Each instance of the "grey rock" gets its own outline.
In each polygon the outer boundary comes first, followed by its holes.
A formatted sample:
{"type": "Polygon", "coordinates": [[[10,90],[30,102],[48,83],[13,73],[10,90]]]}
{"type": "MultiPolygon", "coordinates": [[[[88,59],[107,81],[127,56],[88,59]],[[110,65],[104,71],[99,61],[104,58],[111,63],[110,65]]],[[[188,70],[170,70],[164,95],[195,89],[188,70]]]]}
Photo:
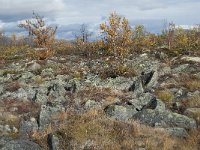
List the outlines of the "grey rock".
{"type": "Polygon", "coordinates": [[[163,76],[164,75],[172,73],[171,72],[171,68],[168,66],[160,66],[158,73],[159,76],[163,76]]]}
{"type": "Polygon", "coordinates": [[[11,132],[11,129],[9,125],[5,125],[4,128],[5,131],[7,132],[11,132]]]}
{"type": "Polygon", "coordinates": [[[196,78],[200,79],[200,73],[199,71],[196,75],[195,73],[196,78]]]}
{"type": "Polygon", "coordinates": [[[35,62],[34,63],[30,65],[28,69],[31,71],[36,72],[34,71],[39,71],[41,69],[41,65],[35,62]]]}
{"type": "Polygon", "coordinates": [[[151,89],[151,88],[156,86],[158,78],[158,72],[157,71],[153,71],[153,70],[149,72],[144,73],[146,72],[142,72],[141,77],[143,87],[145,87],[147,89],[151,89]]]}
{"type": "MultiPolygon", "coordinates": [[[[90,84],[91,82],[93,86],[100,87],[110,88],[116,90],[123,90],[128,91],[128,90],[133,84],[133,79],[129,78],[119,77],[113,78],[109,78],[105,80],[100,80],[102,79],[95,77],[97,78],[90,78],[90,84]]],[[[87,80],[89,80],[88,78],[87,80]]]]}
{"type": "Polygon", "coordinates": [[[0,95],[2,95],[4,93],[4,89],[2,84],[0,87],[0,95]]]}
{"type": "Polygon", "coordinates": [[[101,106],[100,103],[93,100],[89,100],[85,103],[85,107],[86,109],[93,108],[101,106]]]}
{"type": "Polygon", "coordinates": [[[144,123],[150,126],[158,126],[167,128],[168,127],[177,127],[189,129],[194,128],[196,128],[196,124],[195,120],[186,116],[175,113],[174,113],[167,111],[162,111],[149,109],[145,109],[145,110],[139,112],[133,116],[133,119],[138,120],[142,123],[144,123]]]}
{"type": "Polygon", "coordinates": [[[41,147],[37,144],[31,141],[27,140],[13,140],[8,142],[0,149],[3,150],[41,150],[41,147]]]}
{"type": "Polygon", "coordinates": [[[23,72],[20,79],[18,80],[21,81],[22,81],[26,79],[30,79],[34,77],[35,75],[33,73],[29,72],[23,72]]]}
{"type": "MultiPolygon", "coordinates": [[[[155,57],[161,60],[167,60],[168,59],[168,55],[161,51],[155,51],[154,53],[155,57]]],[[[159,47],[161,49],[168,49],[168,47],[164,45],[159,47]]]]}
{"type": "MultiPolygon", "coordinates": [[[[135,98],[129,101],[138,109],[136,110],[141,110],[146,107],[148,106],[146,105],[150,105],[152,100],[156,97],[155,96],[149,93],[144,93],[142,94],[138,97],[135,98]]],[[[156,110],[165,111],[165,105],[161,100],[157,99],[156,98],[157,106],[155,108],[156,110]]]]}
{"type": "Polygon", "coordinates": [[[22,88],[20,88],[17,90],[16,97],[19,99],[27,100],[28,98],[28,96],[26,90],[22,88]]]}
{"type": "Polygon", "coordinates": [[[42,69],[41,76],[46,77],[52,77],[50,78],[54,77],[54,72],[52,68],[48,68],[43,70],[42,69]]]}
{"type": "Polygon", "coordinates": [[[32,97],[34,99],[31,99],[41,104],[46,104],[48,100],[48,96],[47,95],[48,91],[47,87],[43,86],[39,86],[41,87],[35,89],[35,91],[31,94],[33,94],[32,97]]]}
{"type": "Polygon", "coordinates": [[[200,57],[193,57],[185,56],[181,58],[182,60],[191,61],[195,62],[200,63],[200,57]]]}
{"type": "Polygon", "coordinates": [[[39,118],[39,129],[43,129],[48,127],[52,121],[52,115],[54,115],[56,113],[61,112],[65,110],[63,107],[59,106],[52,107],[50,106],[43,105],[42,104],[40,113],[39,118]]]}
{"type": "Polygon", "coordinates": [[[4,130],[4,126],[2,125],[0,125],[0,131],[2,134],[4,130]]]}
{"type": "Polygon", "coordinates": [[[0,70],[0,76],[1,78],[4,74],[4,70],[0,70]]]}
{"type": "Polygon", "coordinates": [[[144,105],[140,111],[144,110],[145,109],[156,109],[157,105],[157,100],[154,96],[146,105],[144,105]]]}
{"type": "Polygon", "coordinates": [[[115,105],[110,105],[105,108],[105,112],[108,116],[112,118],[121,120],[125,121],[132,117],[132,116],[138,112],[135,108],[135,107],[127,105],[125,106],[116,105],[114,104],[115,105]]]}
{"type": "Polygon", "coordinates": [[[200,108],[188,108],[184,111],[184,115],[188,116],[189,117],[193,118],[198,122],[196,123],[200,124],[200,108]]]}
{"type": "Polygon", "coordinates": [[[49,133],[47,137],[47,141],[49,148],[49,150],[59,150],[59,140],[57,136],[52,133],[49,133]]]}
{"type": "Polygon", "coordinates": [[[32,86],[33,87],[27,87],[25,90],[27,94],[27,97],[29,100],[36,101],[36,97],[38,92],[37,88],[36,88],[32,86]]]}
{"type": "Polygon", "coordinates": [[[19,132],[17,128],[13,126],[12,129],[13,134],[14,133],[18,133],[19,132]]]}
{"type": "Polygon", "coordinates": [[[21,138],[27,139],[28,138],[29,138],[31,132],[36,131],[38,130],[38,126],[37,122],[35,118],[31,118],[30,121],[22,121],[20,127],[20,132],[21,138]]]}
{"type": "MultiPolygon", "coordinates": [[[[53,93],[49,93],[49,95],[53,94],[51,95],[57,97],[61,96],[65,96],[66,90],[63,84],[55,84],[57,83],[53,84],[54,88],[53,86],[54,89],[50,91],[53,93]]],[[[72,89],[75,90],[72,92],[75,92],[76,89],[72,89]]]]}
{"type": "Polygon", "coordinates": [[[133,82],[131,86],[129,86],[128,91],[133,91],[134,93],[134,94],[138,95],[144,92],[144,91],[141,79],[140,77],[137,77],[134,82],[133,82]]]}
{"type": "Polygon", "coordinates": [[[0,136],[0,149],[3,148],[4,145],[8,142],[14,139],[10,138],[12,137],[4,136],[0,136]]]}
{"type": "Polygon", "coordinates": [[[188,131],[187,133],[186,129],[182,128],[166,128],[165,130],[170,136],[175,137],[181,138],[185,138],[189,136],[188,131]]]}
{"type": "Polygon", "coordinates": [[[186,72],[189,68],[189,64],[184,64],[177,66],[177,67],[172,69],[172,72],[173,74],[182,72],[186,72]]]}
{"type": "Polygon", "coordinates": [[[69,81],[69,82],[64,85],[65,92],[66,91],[70,91],[71,93],[75,93],[77,90],[77,85],[76,81],[72,80],[69,81]]]}

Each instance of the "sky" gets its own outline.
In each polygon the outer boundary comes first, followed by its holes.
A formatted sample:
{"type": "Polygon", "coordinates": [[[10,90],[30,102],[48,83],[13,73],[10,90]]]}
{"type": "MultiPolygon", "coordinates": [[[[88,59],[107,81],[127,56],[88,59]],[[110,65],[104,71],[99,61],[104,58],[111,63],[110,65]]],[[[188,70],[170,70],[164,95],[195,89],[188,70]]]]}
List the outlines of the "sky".
{"type": "Polygon", "coordinates": [[[18,28],[17,25],[23,20],[32,18],[32,12],[34,11],[40,15],[43,16],[48,25],[54,25],[58,26],[57,35],[58,38],[70,39],[74,39],[74,34],[78,33],[80,28],[81,24],[86,24],[89,31],[93,33],[93,37],[99,36],[99,24],[104,22],[108,19],[109,14],[115,11],[120,15],[126,17],[129,21],[130,25],[133,27],[136,25],[141,24],[145,26],[148,31],[155,33],[159,33],[164,26],[165,22],[173,22],[178,25],[188,26],[198,24],[200,24],[200,0],[0,0],[0,29],[4,31],[8,35],[14,32],[20,34],[26,34],[25,30],[18,28]]]}

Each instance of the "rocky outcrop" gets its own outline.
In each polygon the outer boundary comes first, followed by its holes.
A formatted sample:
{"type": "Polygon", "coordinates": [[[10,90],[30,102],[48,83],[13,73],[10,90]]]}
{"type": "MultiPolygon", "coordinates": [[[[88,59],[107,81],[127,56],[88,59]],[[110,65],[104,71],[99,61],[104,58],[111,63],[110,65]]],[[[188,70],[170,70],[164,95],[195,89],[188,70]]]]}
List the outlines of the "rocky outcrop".
{"type": "MultiPolygon", "coordinates": [[[[0,132],[7,136],[17,134],[18,140],[0,138],[1,146],[3,150],[10,149],[32,149],[36,150],[42,148],[31,140],[30,134],[36,131],[41,132],[52,126],[58,129],[61,122],[58,117],[60,113],[68,113],[72,112],[81,116],[82,113],[88,112],[95,117],[98,113],[107,114],[100,119],[104,118],[124,124],[129,124],[133,121],[163,130],[171,136],[185,138],[189,136],[188,129],[195,129],[200,123],[200,109],[195,105],[196,108],[187,108],[185,100],[195,95],[198,101],[199,87],[196,83],[199,79],[199,66],[197,58],[187,58],[187,63],[181,65],[177,64],[169,66],[175,62],[167,63],[161,63],[153,58],[149,58],[146,53],[137,57],[132,56],[124,61],[126,67],[130,65],[135,72],[135,76],[116,76],[102,79],[99,73],[98,67],[103,68],[107,65],[103,59],[89,61],[81,59],[77,60],[76,56],[68,58],[59,59],[55,57],[45,62],[34,61],[30,62],[13,63],[7,68],[0,71],[0,106],[0,124],[0,132]],[[194,86],[195,91],[190,91],[181,82],[185,79],[180,80],[182,74],[186,75],[189,85],[190,75],[195,79],[194,86]],[[156,95],[159,90],[172,92],[173,98],[171,101],[164,101],[162,96],[156,95]],[[26,107],[37,105],[37,110],[28,111],[26,107]],[[9,125],[10,122],[16,124],[19,122],[18,126],[9,125]],[[58,66],[62,66],[59,71],[57,69],[58,66]],[[17,102],[21,104],[19,107],[17,102]]],[[[52,131],[46,135],[46,139],[49,149],[54,150],[59,149],[59,144],[64,143],[59,135],[52,131]]],[[[83,128],[84,137],[88,131],[83,128]]],[[[75,139],[68,140],[77,143],[75,139]]]]}

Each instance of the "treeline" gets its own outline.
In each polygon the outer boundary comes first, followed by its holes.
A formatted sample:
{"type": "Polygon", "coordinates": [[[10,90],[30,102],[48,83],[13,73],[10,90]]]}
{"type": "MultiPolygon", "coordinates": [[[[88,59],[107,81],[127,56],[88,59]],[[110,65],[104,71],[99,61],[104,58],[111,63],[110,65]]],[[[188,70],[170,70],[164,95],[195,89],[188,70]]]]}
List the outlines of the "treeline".
{"type": "MultiPolygon", "coordinates": [[[[191,54],[200,55],[200,26],[197,25],[190,29],[185,29],[178,27],[173,23],[167,24],[166,28],[162,30],[161,34],[156,34],[148,32],[143,25],[138,25],[133,28],[130,27],[128,20],[124,17],[119,16],[116,12],[111,13],[107,21],[101,24],[100,23],[101,38],[95,40],[91,42],[89,39],[92,33],[89,32],[86,25],[82,25],[80,29],[80,33],[75,34],[75,38],[73,41],[59,40],[55,38],[57,27],[48,26],[45,22],[42,17],[37,14],[33,13],[33,18],[22,23],[18,25],[21,28],[23,28],[28,31],[29,35],[26,37],[22,36],[20,37],[13,34],[9,37],[5,36],[2,31],[0,34],[0,44],[1,52],[6,54],[1,56],[5,58],[9,56],[23,51],[21,50],[26,48],[25,52],[33,50],[34,52],[34,48],[41,48],[44,52],[36,56],[41,59],[45,59],[54,55],[69,54],[73,53],[75,54],[79,54],[91,57],[102,55],[111,55],[116,57],[123,58],[130,54],[137,53],[161,51],[169,55],[170,56],[174,56],[187,54],[187,55],[191,54]]],[[[31,54],[35,56],[35,52],[31,54]]]]}

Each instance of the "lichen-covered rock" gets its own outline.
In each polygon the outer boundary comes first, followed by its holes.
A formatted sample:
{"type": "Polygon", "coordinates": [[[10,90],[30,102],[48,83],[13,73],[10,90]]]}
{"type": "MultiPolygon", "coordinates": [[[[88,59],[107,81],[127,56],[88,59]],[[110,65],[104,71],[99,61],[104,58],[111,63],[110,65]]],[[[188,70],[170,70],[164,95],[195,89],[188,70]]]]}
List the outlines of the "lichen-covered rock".
{"type": "Polygon", "coordinates": [[[195,62],[200,63],[200,57],[192,57],[186,56],[181,58],[182,60],[191,61],[195,62]]]}
{"type": "Polygon", "coordinates": [[[111,106],[107,106],[105,109],[106,114],[110,117],[113,118],[126,121],[127,120],[133,116],[133,115],[137,113],[137,111],[134,106],[130,106],[128,105],[124,106],[116,105],[109,105],[111,106]]]}
{"type": "Polygon", "coordinates": [[[151,88],[156,86],[158,78],[158,74],[157,70],[152,70],[149,72],[142,72],[141,77],[142,84],[145,89],[150,90],[151,88]]]}
{"type": "Polygon", "coordinates": [[[175,113],[174,113],[167,111],[162,111],[149,109],[145,109],[145,110],[139,112],[133,116],[133,119],[137,120],[150,126],[155,126],[166,127],[177,127],[189,129],[194,128],[196,128],[196,121],[193,119],[186,116],[175,113]]]}
{"type": "Polygon", "coordinates": [[[181,138],[185,138],[189,136],[188,131],[187,133],[186,129],[182,128],[173,127],[171,128],[165,128],[165,131],[171,136],[181,138]]]}
{"type": "Polygon", "coordinates": [[[141,110],[147,106],[147,105],[151,105],[152,102],[153,104],[153,99],[155,99],[156,103],[156,105],[154,109],[162,111],[165,111],[165,104],[160,100],[155,98],[155,96],[149,93],[144,93],[142,94],[138,97],[135,98],[129,101],[138,109],[136,110],[141,110]]]}
{"type": "Polygon", "coordinates": [[[59,150],[59,140],[57,136],[52,133],[49,133],[47,137],[47,141],[49,148],[49,150],[59,150]]]}
{"type": "Polygon", "coordinates": [[[135,95],[138,95],[143,93],[144,91],[142,82],[140,77],[136,77],[134,81],[130,87],[129,85],[128,91],[130,91],[134,92],[135,95]]]}
{"type": "Polygon", "coordinates": [[[50,78],[54,77],[54,72],[52,68],[48,68],[43,70],[42,69],[41,76],[46,77],[52,77],[50,78]]]}
{"type": "Polygon", "coordinates": [[[23,140],[19,139],[21,140],[13,140],[6,143],[1,149],[2,150],[41,150],[41,147],[37,144],[31,141],[27,140],[23,140]]]}
{"type": "Polygon", "coordinates": [[[35,62],[29,66],[28,70],[35,72],[39,71],[42,67],[41,66],[41,65],[36,62],[35,62]]]}
{"type": "Polygon", "coordinates": [[[53,120],[52,119],[53,115],[55,115],[57,113],[64,111],[64,108],[60,106],[51,107],[51,106],[42,105],[41,108],[41,109],[39,117],[39,129],[44,129],[48,127],[53,120]]]}
{"type": "Polygon", "coordinates": [[[85,104],[85,109],[96,108],[101,106],[101,104],[100,103],[93,100],[88,100],[85,104]]]}
{"type": "Polygon", "coordinates": [[[31,118],[30,121],[22,121],[20,127],[20,134],[21,138],[25,139],[29,138],[30,134],[29,136],[30,133],[38,130],[38,126],[37,122],[35,118],[31,118]]]}
{"type": "Polygon", "coordinates": [[[197,121],[198,125],[200,125],[200,108],[187,108],[184,113],[186,116],[193,118],[197,121]]]}
{"type": "Polygon", "coordinates": [[[121,90],[128,91],[129,87],[130,88],[134,81],[133,80],[133,79],[121,77],[116,77],[118,78],[109,78],[105,80],[101,80],[97,78],[97,80],[95,77],[94,81],[95,79],[94,83],[92,80],[93,85],[99,87],[112,88],[110,89],[121,90]]]}
{"type": "Polygon", "coordinates": [[[189,64],[183,64],[181,65],[180,65],[172,69],[172,73],[175,73],[173,74],[183,72],[187,70],[189,68],[189,64]]]}

